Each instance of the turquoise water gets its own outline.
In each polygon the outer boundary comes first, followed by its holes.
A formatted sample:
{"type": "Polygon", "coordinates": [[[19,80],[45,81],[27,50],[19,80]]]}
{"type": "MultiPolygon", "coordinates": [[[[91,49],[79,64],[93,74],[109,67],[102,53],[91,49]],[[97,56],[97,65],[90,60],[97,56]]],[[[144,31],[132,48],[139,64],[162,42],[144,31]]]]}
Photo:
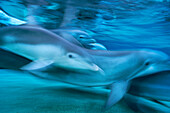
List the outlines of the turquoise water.
{"type": "MultiPolygon", "coordinates": [[[[0,112],[3,113],[95,113],[93,112],[102,113],[102,108],[104,104],[107,97],[109,91],[108,90],[104,90],[97,88],[88,88],[70,85],[55,81],[51,81],[43,80],[26,73],[16,71],[4,70],[0,70],[0,78],[1,76],[0,83],[0,112]]],[[[120,113],[133,113],[133,111],[128,108],[127,105],[122,102],[118,103],[120,104],[117,104],[113,107],[105,112],[106,113],[111,113],[115,112],[120,113]]]]}
{"type": "MultiPolygon", "coordinates": [[[[164,50],[169,53],[168,49],[170,48],[170,2],[167,0],[146,0],[148,1],[140,0],[131,1],[127,0],[120,0],[122,1],[117,0],[111,1],[113,0],[96,0],[92,1],[88,0],[48,0],[50,5],[46,6],[41,6],[34,11],[33,15],[35,15],[37,23],[42,26],[49,29],[54,29],[62,26],[73,27],[77,27],[82,29],[86,31],[94,38],[104,45],[109,49],[132,48],[154,48],[164,50]]],[[[19,19],[24,20],[26,19],[27,12],[25,4],[22,0],[1,0],[0,4],[3,9],[10,15],[19,19]]]]}
{"type": "MultiPolygon", "coordinates": [[[[70,28],[75,27],[85,31],[93,38],[103,45],[109,50],[147,48],[160,50],[170,55],[170,0],[46,0],[49,5],[42,5],[35,8],[31,15],[35,16],[36,24],[48,29],[54,29],[62,27],[70,28]]],[[[79,89],[83,89],[77,86],[73,86],[53,81],[42,80],[27,73],[23,73],[16,71],[0,70],[0,113],[64,113],[97,113],[101,112],[102,107],[104,104],[108,94],[108,90],[95,89],[87,88],[83,88],[84,90],[79,89]]],[[[6,26],[25,24],[28,13],[27,7],[30,4],[24,0],[0,0],[0,8],[10,17],[8,18],[0,13],[0,26],[6,26]]],[[[106,112],[110,113],[114,112],[127,113],[133,113],[133,111],[126,106],[122,101],[106,112]]]]}

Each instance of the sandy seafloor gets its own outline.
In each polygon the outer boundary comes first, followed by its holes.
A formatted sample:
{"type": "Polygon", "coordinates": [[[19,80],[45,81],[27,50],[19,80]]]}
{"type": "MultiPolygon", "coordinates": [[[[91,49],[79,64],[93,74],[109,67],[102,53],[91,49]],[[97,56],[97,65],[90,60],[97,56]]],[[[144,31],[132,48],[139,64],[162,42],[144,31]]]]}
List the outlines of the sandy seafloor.
{"type": "MultiPolygon", "coordinates": [[[[62,83],[55,81],[50,81],[41,79],[31,75],[25,72],[14,71],[10,70],[0,70],[0,104],[0,113],[103,113],[102,109],[106,99],[107,99],[108,92],[109,91],[98,88],[89,88],[70,85],[63,83],[62,83]]],[[[128,108],[126,104],[122,101],[121,101],[110,109],[104,112],[105,113],[134,113],[133,111],[128,108]]]]}

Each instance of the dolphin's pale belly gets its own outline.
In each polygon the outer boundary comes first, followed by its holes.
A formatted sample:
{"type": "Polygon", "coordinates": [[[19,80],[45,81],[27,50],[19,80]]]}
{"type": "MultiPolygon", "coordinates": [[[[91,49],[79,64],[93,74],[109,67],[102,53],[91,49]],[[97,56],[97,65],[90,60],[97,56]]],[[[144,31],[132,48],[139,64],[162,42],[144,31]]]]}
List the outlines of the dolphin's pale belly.
{"type": "Polygon", "coordinates": [[[46,59],[48,58],[49,60],[53,60],[57,54],[57,57],[62,51],[60,47],[58,47],[51,45],[39,45],[23,44],[6,44],[8,45],[4,45],[3,48],[11,51],[15,53],[25,57],[32,60],[46,59]]]}
{"type": "Polygon", "coordinates": [[[90,71],[79,71],[78,73],[78,70],[73,71],[69,71],[64,69],[53,67],[52,66],[50,70],[50,68],[45,68],[43,71],[43,69],[32,71],[30,72],[41,78],[47,79],[60,81],[72,84],[84,86],[97,86],[108,85],[113,83],[113,80],[107,80],[107,77],[100,74],[101,73],[90,71]]]}
{"type": "MultiPolygon", "coordinates": [[[[31,72],[33,73],[40,77],[47,79],[57,80],[62,81],[68,83],[85,86],[92,86],[107,85],[112,83],[114,81],[106,81],[106,76],[100,74],[100,73],[93,71],[85,70],[85,72],[76,73],[77,70],[73,71],[68,71],[60,69],[57,70],[57,67],[53,66],[55,70],[50,72],[47,68],[48,72],[35,71],[31,72]]],[[[25,57],[34,61],[37,60],[45,60],[43,59],[51,60],[55,59],[56,56],[60,56],[58,55],[62,53],[60,52],[64,52],[62,49],[62,48],[56,46],[50,45],[40,45],[22,44],[7,44],[3,46],[3,48],[8,50],[25,57]]]]}

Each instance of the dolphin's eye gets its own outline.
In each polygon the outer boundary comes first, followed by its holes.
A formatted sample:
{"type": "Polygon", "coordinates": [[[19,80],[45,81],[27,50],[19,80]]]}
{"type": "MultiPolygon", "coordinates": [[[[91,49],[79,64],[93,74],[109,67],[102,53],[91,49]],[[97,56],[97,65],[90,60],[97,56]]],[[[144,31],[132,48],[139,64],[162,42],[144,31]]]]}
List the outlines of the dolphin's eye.
{"type": "Polygon", "coordinates": [[[79,38],[83,38],[81,35],[79,38]]]}
{"type": "Polygon", "coordinates": [[[145,66],[151,65],[150,64],[150,62],[148,60],[145,64],[145,66]]]}
{"type": "Polygon", "coordinates": [[[79,56],[77,54],[73,53],[68,53],[67,56],[69,58],[77,58],[79,56]]]}
{"type": "Polygon", "coordinates": [[[70,54],[69,53],[68,57],[71,58],[74,56],[70,54]]]}
{"type": "Polygon", "coordinates": [[[84,39],[89,38],[85,35],[79,35],[79,38],[84,39]]]}

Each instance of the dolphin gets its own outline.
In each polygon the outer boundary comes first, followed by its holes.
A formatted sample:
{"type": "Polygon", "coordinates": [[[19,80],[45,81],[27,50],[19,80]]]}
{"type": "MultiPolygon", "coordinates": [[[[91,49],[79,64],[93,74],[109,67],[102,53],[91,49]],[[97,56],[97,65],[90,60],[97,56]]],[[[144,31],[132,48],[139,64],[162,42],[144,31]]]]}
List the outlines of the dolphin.
{"type": "Polygon", "coordinates": [[[165,71],[157,73],[156,73],[149,75],[151,76],[140,77],[133,80],[131,86],[133,86],[129,89],[128,93],[131,94],[143,97],[146,97],[158,100],[165,100],[170,101],[170,81],[169,83],[170,77],[170,71],[165,71]],[[136,90],[137,89],[139,90],[136,90]]]}
{"type": "Polygon", "coordinates": [[[170,81],[169,83],[170,77],[170,71],[165,71],[157,73],[156,73],[149,76],[141,77],[132,80],[131,88],[129,89],[128,94],[125,95],[124,99],[130,108],[131,108],[136,111],[139,111],[145,113],[150,113],[155,112],[168,113],[166,112],[170,111],[170,81]]]}
{"type": "Polygon", "coordinates": [[[91,43],[87,46],[90,46],[88,47],[94,50],[107,50],[107,48],[103,45],[99,43],[91,43]]]}
{"type": "Polygon", "coordinates": [[[112,51],[92,50],[88,50],[86,49],[91,56],[92,61],[103,70],[104,74],[104,76],[102,76],[95,72],[90,72],[88,71],[84,72],[66,71],[63,69],[51,67],[50,66],[48,67],[30,71],[32,73],[40,77],[47,79],[56,80],[77,85],[94,87],[95,86],[111,86],[111,91],[108,99],[105,106],[105,110],[109,108],[120,100],[128,90],[130,86],[131,80],[138,77],[145,76],[166,70],[170,70],[170,63],[168,62],[169,58],[165,53],[159,51],[146,49],[137,50],[129,51],[112,51]]]}
{"type": "MultiPolygon", "coordinates": [[[[81,44],[79,40],[75,39],[69,32],[70,32],[70,30],[65,30],[65,29],[54,29],[54,30],[51,30],[54,33],[62,37],[62,38],[64,38],[65,40],[68,40],[70,42],[78,46],[83,47],[83,44],[81,44]],[[69,31],[69,32],[68,32],[69,31]]],[[[79,30],[79,32],[82,32],[79,30]]],[[[73,30],[74,31],[74,30],[73,30]]],[[[83,33],[84,33],[84,32],[83,33]]],[[[86,32],[85,33],[86,33],[86,32]]]]}
{"type": "MultiPolygon", "coordinates": [[[[65,27],[51,30],[53,32],[57,34],[58,35],[59,35],[70,42],[74,43],[76,45],[90,49],[99,50],[107,50],[106,47],[101,44],[97,43],[96,44],[96,40],[89,36],[89,34],[84,31],[78,29],[72,28],[63,28],[65,27]]],[[[34,1],[30,0],[25,0],[25,3],[28,4],[29,7],[27,8],[28,10],[27,23],[26,21],[22,21],[15,18],[11,17],[7,15],[4,15],[11,21],[7,22],[12,25],[25,25],[25,24],[27,25],[36,26],[38,27],[36,20],[33,15],[34,15],[34,11],[40,6],[38,5],[49,5],[43,0],[34,1]]],[[[5,14],[6,13],[2,12],[3,13],[5,14]]],[[[1,10],[0,12],[1,14],[1,10]]]]}
{"type": "Polygon", "coordinates": [[[37,76],[47,79],[57,80],[77,85],[86,86],[111,86],[111,92],[109,97],[105,105],[106,110],[119,101],[124,95],[127,91],[131,80],[138,77],[145,76],[158,72],[166,70],[170,70],[170,63],[168,62],[169,58],[168,55],[160,51],[152,50],[148,49],[116,51],[95,50],[91,50],[80,47],[68,42],[68,41],[61,38],[55,34],[49,31],[42,28],[19,26],[21,27],[12,27],[4,28],[0,30],[0,43],[1,47],[34,61],[34,62],[27,65],[21,68],[21,70],[26,70],[37,76]]]}
{"type": "Polygon", "coordinates": [[[100,70],[99,67],[89,60],[88,56],[89,56],[87,52],[85,51],[81,51],[81,48],[71,43],[57,35],[47,30],[41,28],[30,26],[21,26],[17,27],[13,26],[14,27],[10,27],[2,28],[0,31],[0,47],[27,58],[33,61],[33,62],[29,64],[29,67],[34,68],[34,69],[53,64],[53,65],[66,68],[66,69],[70,69],[87,70],[96,71],[100,70]]]}
{"type": "Polygon", "coordinates": [[[91,37],[90,38],[89,34],[84,31],[76,29],[72,28],[74,29],[63,28],[60,28],[51,30],[53,32],[59,35],[70,42],[71,42],[79,46],[84,47],[88,49],[99,50],[107,50],[106,47],[105,47],[101,44],[97,43],[97,41],[91,37]]]}

